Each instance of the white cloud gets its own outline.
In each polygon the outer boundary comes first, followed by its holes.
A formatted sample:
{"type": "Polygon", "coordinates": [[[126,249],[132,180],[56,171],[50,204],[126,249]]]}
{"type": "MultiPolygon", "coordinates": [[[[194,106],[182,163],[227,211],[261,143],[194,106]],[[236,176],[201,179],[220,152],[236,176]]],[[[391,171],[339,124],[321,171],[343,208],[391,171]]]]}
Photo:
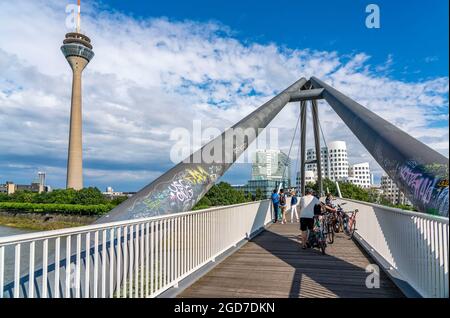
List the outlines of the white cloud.
{"type": "MultiPolygon", "coordinates": [[[[165,19],[136,20],[122,14],[103,11],[100,5],[91,2],[84,9],[82,27],[92,40],[95,56],[85,71],[83,87],[84,137],[84,157],[87,164],[86,179],[92,183],[117,185],[128,179],[148,177],[149,181],[170,166],[169,159],[171,129],[178,127],[192,128],[192,121],[200,119],[205,126],[223,129],[232,125],[300,77],[317,76],[365,106],[442,153],[448,152],[448,126],[441,127],[448,109],[448,78],[439,78],[413,83],[398,81],[375,72],[377,66],[370,66],[370,56],[362,52],[348,56],[340,56],[337,52],[317,51],[310,48],[292,49],[271,44],[241,43],[227,27],[213,23],[182,22],[165,19]]],[[[0,128],[0,149],[5,158],[22,158],[20,164],[43,166],[55,173],[58,186],[63,186],[69,118],[71,78],[70,70],[59,49],[65,34],[65,6],[61,1],[22,1],[0,3],[0,128]]],[[[365,161],[370,157],[349,130],[326,104],[321,103],[320,118],[328,141],[339,139],[347,141],[351,159],[355,161],[365,161]]],[[[282,128],[280,146],[287,152],[298,112],[298,106],[292,103],[270,125],[282,128]]],[[[4,169],[0,173],[11,179],[18,170],[4,169]]],[[[387,71],[394,60],[390,55],[381,70],[387,71]]],[[[241,179],[247,179],[251,174],[246,166],[245,174],[241,179]]],[[[370,160],[374,170],[381,171],[375,162],[370,160]]]]}

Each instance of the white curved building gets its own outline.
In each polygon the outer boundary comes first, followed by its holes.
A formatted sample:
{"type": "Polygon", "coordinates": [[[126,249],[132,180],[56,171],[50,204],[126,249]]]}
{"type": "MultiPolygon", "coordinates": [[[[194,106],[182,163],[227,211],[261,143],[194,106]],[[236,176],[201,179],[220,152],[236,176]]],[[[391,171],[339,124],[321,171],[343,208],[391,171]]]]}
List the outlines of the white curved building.
{"type": "MultiPolygon", "coordinates": [[[[328,143],[328,147],[321,147],[321,154],[322,178],[328,178],[332,180],[340,180],[348,178],[348,172],[349,168],[346,143],[345,141],[333,141],[328,143]]],[[[315,149],[311,148],[307,149],[306,158],[307,161],[316,159],[315,149]]],[[[306,164],[306,170],[313,172],[317,179],[317,167],[315,163],[306,164]]]]}
{"type": "Polygon", "coordinates": [[[370,171],[370,167],[368,162],[364,162],[364,163],[355,164],[349,167],[349,176],[347,181],[363,188],[370,188],[373,183],[373,176],[370,171]]]}

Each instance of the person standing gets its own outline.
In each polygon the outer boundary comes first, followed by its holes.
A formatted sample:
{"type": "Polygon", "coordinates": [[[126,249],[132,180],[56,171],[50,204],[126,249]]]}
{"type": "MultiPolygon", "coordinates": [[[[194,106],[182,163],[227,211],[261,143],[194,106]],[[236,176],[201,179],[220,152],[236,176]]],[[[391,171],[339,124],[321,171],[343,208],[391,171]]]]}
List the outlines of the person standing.
{"type": "Polygon", "coordinates": [[[320,204],[320,200],[313,196],[313,189],[306,189],[306,195],[301,198],[299,203],[300,213],[300,227],[302,239],[302,248],[306,250],[307,244],[306,246],[307,240],[307,231],[313,231],[314,222],[313,217],[314,219],[314,207],[319,204],[320,204]]]}
{"type": "Polygon", "coordinates": [[[278,219],[279,207],[279,194],[278,194],[276,189],[272,192],[271,198],[273,206],[273,212],[274,216],[273,219],[273,223],[276,223],[278,219]]]}
{"type": "Polygon", "coordinates": [[[295,191],[292,191],[291,202],[291,223],[294,223],[294,215],[296,218],[297,222],[299,222],[299,218],[297,210],[298,200],[297,196],[295,191]]]}
{"type": "Polygon", "coordinates": [[[280,192],[280,201],[279,205],[281,210],[281,224],[285,224],[286,222],[286,212],[287,200],[287,196],[284,192],[284,189],[281,189],[280,192]]]}

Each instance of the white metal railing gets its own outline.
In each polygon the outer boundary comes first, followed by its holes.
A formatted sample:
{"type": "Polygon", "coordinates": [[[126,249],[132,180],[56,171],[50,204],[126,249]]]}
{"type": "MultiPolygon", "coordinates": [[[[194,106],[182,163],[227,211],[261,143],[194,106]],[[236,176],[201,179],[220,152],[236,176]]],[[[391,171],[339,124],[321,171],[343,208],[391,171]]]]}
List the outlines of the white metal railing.
{"type": "Polygon", "coordinates": [[[271,205],[269,200],[261,201],[162,216],[59,230],[39,232],[0,238],[0,297],[37,297],[41,298],[54,297],[155,297],[179,282],[242,240],[248,238],[271,221],[271,205]]]}
{"type": "Polygon", "coordinates": [[[338,199],[347,204],[342,207],[346,210],[359,209],[356,219],[357,237],[370,247],[369,253],[376,252],[389,265],[388,269],[396,271],[404,281],[408,282],[410,286],[423,297],[449,297],[449,287],[448,266],[449,256],[448,251],[449,229],[449,219],[447,218],[409,211],[358,201],[346,199],[338,199]]]}

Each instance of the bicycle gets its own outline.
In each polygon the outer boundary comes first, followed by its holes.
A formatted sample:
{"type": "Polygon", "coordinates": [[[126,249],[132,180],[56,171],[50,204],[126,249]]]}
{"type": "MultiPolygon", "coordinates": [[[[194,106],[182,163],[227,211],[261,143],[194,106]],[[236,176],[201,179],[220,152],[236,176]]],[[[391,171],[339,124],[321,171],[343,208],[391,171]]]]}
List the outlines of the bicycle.
{"type": "Polygon", "coordinates": [[[343,226],[345,214],[345,212],[342,207],[338,204],[337,204],[335,221],[334,226],[334,232],[336,233],[343,232],[344,230],[343,226]]]}
{"type": "Polygon", "coordinates": [[[335,231],[334,226],[336,221],[336,217],[334,213],[332,212],[327,212],[329,211],[325,212],[322,218],[322,226],[324,230],[324,234],[327,240],[328,244],[332,244],[334,243],[335,231]]]}
{"type": "Polygon", "coordinates": [[[343,222],[343,226],[344,232],[350,239],[353,238],[354,233],[356,229],[356,215],[358,211],[359,213],[358,209],[353,210],[355,211],[345,212],[344,213],[343,222]]]}
{"type": "Polygon", "coordinates": [[[309,231],[308,238],[308,245],[313,248],[318,247],[323,255],[325,255],[326,247],[327,245],[323,227],[320,219],[318,215],[314,215],[314,226],[312,231],[309,231]]]}

